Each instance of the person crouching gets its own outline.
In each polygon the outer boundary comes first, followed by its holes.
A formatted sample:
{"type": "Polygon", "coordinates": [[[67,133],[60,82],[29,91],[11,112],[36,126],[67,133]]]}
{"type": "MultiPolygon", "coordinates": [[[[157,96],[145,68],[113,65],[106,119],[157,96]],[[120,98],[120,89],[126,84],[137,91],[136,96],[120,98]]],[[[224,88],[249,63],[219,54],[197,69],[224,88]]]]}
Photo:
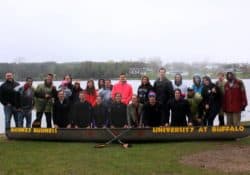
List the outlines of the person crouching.
{"type": "Polygon", "coordinates": [[[189,104],[187,100],[182,98],[181,95],[181,90],[179,89],[175,89],[174,92],[175,96],[174,99],[169,100],[168,104],[167,105],[167,121],[166,125],[167,127],[169,122],[170,110],[171,112],[171,126],[190,126],[192,125],[191,120],[191,115],[190,108],[189,104]],[[188,123],[187,121],[186,117],[187,119],[188,117],[188,123]]]}
{"type": "Polygon", "coordinates": [[[69,100],[65,98],[65,94],[63,90],[62,90],[58,92],[57,97],[58,97],[53,105],[53,117],[54,127],[57,128],[65,128],[69,125],[69,121],[68,114],[69,116],[70,105],[69,100]]]}
{"type": "Polygon", "coordinates": [[[114,97],[115,97],[114,101],[111,105],[109,111],[109,123],[111,128],[116,128],[114,127],[120,128],[129,126],[127,124],[127,108],[125,104],[120,100],[122,100],[122,96],[121,93],[116,93],[114,97]]]}
{"type": "Polygon", "coordinates": [[[73,105],[70,113],[71,119],[70,123],[71,123],[70,127],[77,128],[90,128],[91,126],[91,116],[92,108],[90,104],[85,100],[85,95],[84,91],[81,91],[79,94],[79,101],[77,102],[73,105]]]}
{"type": "Polygon", "coordinates": [[[158,127],[164,125],[163,118],[164,120],[164,114],[165,114],[161,104],[160,103],[156,101],[156,93],[154,91],[150,91],[148,95],[149,101],[143,106],[142,113],[142,118],[144,127],[158,127]]]}

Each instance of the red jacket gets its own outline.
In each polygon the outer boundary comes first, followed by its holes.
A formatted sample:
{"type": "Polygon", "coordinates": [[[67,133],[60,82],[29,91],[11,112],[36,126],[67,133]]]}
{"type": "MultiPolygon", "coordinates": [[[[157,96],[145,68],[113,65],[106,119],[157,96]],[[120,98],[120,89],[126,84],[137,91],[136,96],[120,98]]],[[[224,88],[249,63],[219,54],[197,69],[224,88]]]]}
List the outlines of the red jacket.
{"type": "Polygon", "coordinates": [[[85,99],[90,105],[91,103],[91,105],[93,108],[96,104],[96,100],[97,94],[96,90],[94,94],[91,94],[86,91],[85,91],[84,95],[85,93],[84,97],[85,95],[85,99]]]}
{"type": "Polygon", "coordinates": [[[121,92],[122,97],[122,101],[121,99],[122,103],[123,103],[127,105],[128,105],[130,101],[132,98],[133,93],[132,86],[130,84],[126,83],[122,84],[124,83],[119,82],[118,83],[114,85],[112,91],[111,96],[112,94],[112,99],[114,99],[115,94],[119,92],[120,94],[121,92]]]}
{"type": "Polygon", "coordinates": [[[230,87],[229,82],[226,82],[225,87],[224,85],[225,91],[223,103],[223,108],[225,112],[229,112],[237,113],[242,111],[247,105],[247,100],[245,88],[243,82],[240,80],[238,80],[236,79],[232,87],[230,87]]]}

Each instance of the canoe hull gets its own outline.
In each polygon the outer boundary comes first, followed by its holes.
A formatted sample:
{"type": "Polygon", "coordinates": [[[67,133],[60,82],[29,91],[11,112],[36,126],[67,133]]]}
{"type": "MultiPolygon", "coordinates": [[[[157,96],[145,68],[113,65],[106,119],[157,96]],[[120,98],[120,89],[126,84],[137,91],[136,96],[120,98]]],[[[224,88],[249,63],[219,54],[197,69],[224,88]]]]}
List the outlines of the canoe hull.
{"type": "MultiPolygon", "coordinates": [[[[130,129],[122,128],[110,129],[116,135],[128,130],[125,134],[120,137],[121,140],[131,142],[153,142],[176,141],[201,140],[229,140],[246,137],[250,136],[250,126],[240,126],[236,127],[230,126],[225,126],[221,127],[168,127],[146,128],[134,128],[130,129]]],[[[73,141],[96,142],[104,142],[113,138],[113,136],[105,129],[88,129],[84,128],[76,129],[66,129],[44,128],[12,128],[6,131],[6,135],[8,139],[31,140],[36,140],[59,141],[73,141]]]]}

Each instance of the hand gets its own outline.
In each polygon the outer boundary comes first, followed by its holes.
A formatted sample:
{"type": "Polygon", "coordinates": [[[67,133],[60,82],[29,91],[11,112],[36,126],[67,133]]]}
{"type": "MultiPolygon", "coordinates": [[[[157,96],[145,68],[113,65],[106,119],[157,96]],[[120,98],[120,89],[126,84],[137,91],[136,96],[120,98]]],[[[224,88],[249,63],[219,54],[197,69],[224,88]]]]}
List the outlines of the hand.
{"type": "Polygon", "coordinates": [[[56,128],[56,129],[60,127],[56,124],[54,124],[54,128],[56,128]]]}
{"type": "Polygon", "coordinates": [[[111,125],[110,128],[115,128],[114,125],[111,125]]]}
{"type": "Polygon", "coordinates": [[[212,88],[212,92],[215,93],[216,93],[216,89],[214,88],[212,88]]]}
{"type": "Polygon", "coordinates": [[[45,94],[45,98],[50,98],[51,96],[49,94],[45,94]]]}
{"type": "Polygon", "coordinates": [[[209,105],[207,103],[205,106],[206,111],[207,110],[209,109],[209,105]]]}
{"type": "Polygon", "coordinates": [[[167,123],[166,122],[165,127],[168,127],[170,125],[167,123]]]}
{"type": "Polygon", "coordinates": [[[241,109],[241,111],[245,111],[245,107],[244,105],[241,109]]]}
{"type": "Polygon", "coordinates": [[[128,128],[128,124],[127,126],[125,123],[124,128],[128,128]]]}
{"type": "Polygon", "coordinates": [[[192,126],[192,123],[190,122],[188,122],[188,126],[192,126]]]}
{"type": "Polygon", "coordinates": [[[201,118],[197,118],[197,122],[200,123],[202,122],[202,119],[201,118]]]}
{"type": "Polygon", "coordinates": [[[9,104],[8,102],[7,106],[11,106],[10,102],[9,104]]]}
{"type": "Polygon", "coordinates": [[[66,128],[71,128],[71,124],[68,124],[66,128]]]}

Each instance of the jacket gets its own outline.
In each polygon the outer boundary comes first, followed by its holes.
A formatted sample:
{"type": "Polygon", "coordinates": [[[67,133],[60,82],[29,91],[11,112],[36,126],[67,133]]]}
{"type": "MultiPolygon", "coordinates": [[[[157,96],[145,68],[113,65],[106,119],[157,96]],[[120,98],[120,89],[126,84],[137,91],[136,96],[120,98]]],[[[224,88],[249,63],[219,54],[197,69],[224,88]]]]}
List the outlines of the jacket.
{"type": "Polygon", "coordinates": [[[162,105],[157,102],[156,101],[155,105],[150,105],[152,104],[146,103],[143,107],[142,118],[144,126],[155,127],[157,127],[165,124],[164,122],[165,120],[164,115],[165,117],[163,110],[162,105]]]}
{"type": "Polygon", "coordinates": [[[131,103],[131,105],[130,103],[127,107],[127,122],[129,127],[138,127],[142,125],[142,111],[143,105],[140,103],[139,102],[137,109],[135,105],[131,103]]]}
{"type": "Polygon", "coordinates": [[[222,105],[222,99],[221,95],[222,95],[220,90],[219,87],[212,83],[210,85],[206,86],[204,85],[203,89],[201,94],[203,99],[202,102],[202,106],[205,112],[210,114],[212,115],[216,115],[219,111],[222,105]],[[206,105],[209,105],[209,109],[207,111],[205,108],[206,105]],[[213,93],[213,88],[216,91],[214,92],[213,93]]]}
{"type": "Polygon", "coordinates": [[[224,111],[230,113],[230,112],[237,113],[242,111],[243,110],[244,110],[248,103],[247,100],[246,91],[243,83],[241,80],[235,79],[233,84],[231,86],[229,82],[228,81],[225,85],[223,103],[223,107],[224,111]]]}
{"type": "Polygon", "coordinates": [[[129,103],[132,98],[133,93],[132,86],[130,84],[126,83],[124,83],[118,82],[118,83],[114,85],[111,93],[112,97],[113,100],[116,93],[121,93],[122,97],[122,103],[127,104],[125,105],[129,104],[129,103]]]}
{"type": "Polygon", "coordinates": [[[106,127],[108,123],[108,111],[106,107],[105,108],[104,104],[99,104],[101,105],[97,105],[93,107],[92,113],[92,117],[93,127],[97,127],[99,128],[106,127]]]}
{"type": "Polygon", "coordinates": [[[194,119],[200,118],[202,115],[202,107],[201,103],[202,101],[202,97],[199,93],[195,93],[193,97],[187,97],[187,100],[190,106],[190,109],[193,120],[194,119]]]}
{"type": "Polygon", "coordinates": [[[154,90],[152,85],[151,84],[147,84],[145,85],[140,85],[138,88],[137,93],[139,100],[140,103],[144,104],[148,102],[148,96],[149,92],[154,90]]]}
{"type": "Polygon", "coordinates": [[[58,125],[61,128],[66,128],[69,123],[69,119],[70,105],[69,100],[64,99],[62,102],[62,103],[58,100],[57,99],[53,105],[53,120],[54,124],[58,125]]]}
{"type": "Polygon", "coordinates": [[[23,86],[18,90],[20,94],[20,106],[22,110],[32,110],[34,103],[34,97],[35,89],[32,87],[24,88],[25,85],[23,86]]]}
{"type": "Polygon", "coordinates": [[[4,106],[8,104],[10,104],[15,107],[18,108],[20,107],[20,94],[15,90],[14,89],[19,86],[19,83],[15,81],[5,81],[0,87],[0,101],[4,106]]]}
{"type": "Polygon", "coordinates": [[[173,94],[174,94],[172,82],[170,81],[166,78],[161,81],[159,80],[161,79],[157,79],[154,84],[154,90],[156,94],[156,98],[159,103],[162,104],[167,104],[168,100],[172,98],[173,98],[173,94]]]}
{"type": "Polygon", "coordinates": [[[92,94],[88,92],[85,90],[84,92],[85,96],[85,100],[90,104],[91,104],[92,108],[93,107],[96,105],[96,101],[97,93],[96,91],[92,94]]]}
{"type": "Polygon", "coordinates": [[[70,114],[70,123],[79,127],[84,128],[82,127],[87,127],[91,126],[91,122],[92,108],[90,104],[86,101],[83,102],[79,101],[72,106],[72,108],[70,114]]]}
{"type": "Polygon", "coordinates": [[[166,117],[167,115],[166,123],[169,123],[170,110],[171,112],[171,126],[187,126],[187,119],[185,118],[188,118],[188,122],[191,122],[191,116],[190,107],[188,101],[182,98],[178,99],[180,100],[173,99],[169,100],[168,104],[167,105],[167,112],[166,117]]]}
{"type": "Polygon", "coordinates": [[[121,103],[113,102],[110,107],[109,112],[109,124],[115,127],[124,127],[124,125],[127,125],[127,116],[126,111],[127,113],[126,105],[123,103],[121,103]]]}
{"type": "Polygon", "coordinates": [[[53,104],[53,98],[56,98],[57,96],[57,92],[55,86],[52,85],[48,86],[43,83],[38,85],[35,91],[35,107],[37,112],[52,112],[53,104]],[[49,94],[50,96],[49,98],[45,98],[45,94],[49,94]]]}

